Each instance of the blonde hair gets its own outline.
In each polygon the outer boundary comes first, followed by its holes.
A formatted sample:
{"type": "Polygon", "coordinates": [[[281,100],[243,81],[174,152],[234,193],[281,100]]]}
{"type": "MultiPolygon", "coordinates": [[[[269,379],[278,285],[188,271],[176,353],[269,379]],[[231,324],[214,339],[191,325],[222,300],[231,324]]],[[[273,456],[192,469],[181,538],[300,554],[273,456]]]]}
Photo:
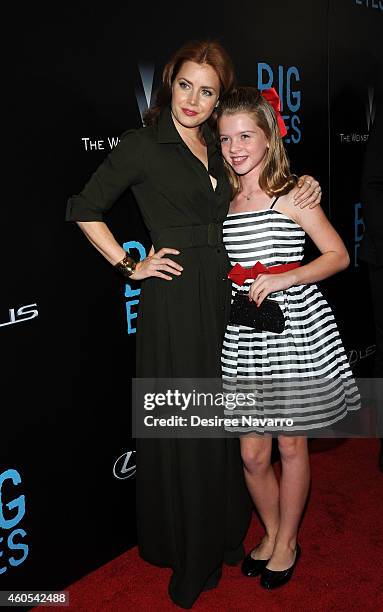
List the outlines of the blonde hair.
{"type": "MultiPolygon", "coordinates": [[[[266,152],[259,178],[259,186],[269,197],[287,194],[296,185],[298,177],[291,173],[288,158],[286,153],[273,107],[268,103],[259,90],[253,87],[238,87],[221,99],[217,112],[218,121],[224,115],[233,115],[239,113],[247,113],[252,117],[257,125],[264,133],[268,141],[269,146],[266,152]]],[[[240,178],[228,163],[224,161],[231,185],[233,199],[241,190],[240,178]]]]}

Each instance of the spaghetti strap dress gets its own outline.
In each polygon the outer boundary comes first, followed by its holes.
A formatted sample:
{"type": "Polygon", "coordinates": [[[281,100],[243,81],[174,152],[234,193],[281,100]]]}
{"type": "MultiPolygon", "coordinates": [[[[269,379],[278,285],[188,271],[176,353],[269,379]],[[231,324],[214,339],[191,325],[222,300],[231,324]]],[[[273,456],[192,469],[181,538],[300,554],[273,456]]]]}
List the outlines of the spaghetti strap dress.
{"type": "MultiPolygon", "coordinates": [[[[318,430],[333,426],[352,412],[360,409],[360,396],[339,333],[335,319],[330,307],[316,284],[304,284],[270,294],[268,298],[276,301],[282,311],[286,325],[282,333],[260,331],[241,325],[227,324],[222,353],[222,365],[225,390],[232,393],[245,393],[249,395],[240,406],[225,411],[226,417],[231,417],[231,424],[227,426],[227,430],[240,433],[310,435],[317,435],[318,430]]],[[[224,243],[232,265],[240,264],[245,268],[252,268],[258,261],[268,267],[301,262],[304,255],[305,231],[294,220],[275,209],[277,198],[268,209],[228,214],[224,223],[224,243]]],[[[232,284],[233,297],[237,292],[247,294],[254,278],[248,278],[242,285],[232,284]]]]}

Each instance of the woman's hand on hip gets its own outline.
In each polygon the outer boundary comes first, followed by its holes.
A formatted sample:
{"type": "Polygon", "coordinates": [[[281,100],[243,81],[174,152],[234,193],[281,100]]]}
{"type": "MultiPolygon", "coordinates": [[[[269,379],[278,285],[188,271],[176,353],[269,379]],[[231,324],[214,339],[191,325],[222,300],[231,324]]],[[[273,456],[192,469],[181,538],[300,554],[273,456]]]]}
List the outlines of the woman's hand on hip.
{"type": "Polygon", "coordinates": [[[167,255],[172,254],[178,255],[179,251],[175,249],[163,247],[156,253],[153,246],[152,246],[147,257],[141,261],[137,263],[136,267],[130,278],[134,280],[142,280],[149,277],[157,277],[162,278],[165,280],[170,280],[174,279],[165,272],[171,273],[177,276],[180,276],[183,270],[182,266],[167,257],[167,255]]]}
{"type": "Polygon", "coordinates": [[[308,175],[302,175],[299,179],[296,187],[290,192],[293,196],[295,205],[298,205],[302,208],[308,207],[313,208],[320,204],[322,195],[321,187],[318,181],[314,178],[308,175]]]}

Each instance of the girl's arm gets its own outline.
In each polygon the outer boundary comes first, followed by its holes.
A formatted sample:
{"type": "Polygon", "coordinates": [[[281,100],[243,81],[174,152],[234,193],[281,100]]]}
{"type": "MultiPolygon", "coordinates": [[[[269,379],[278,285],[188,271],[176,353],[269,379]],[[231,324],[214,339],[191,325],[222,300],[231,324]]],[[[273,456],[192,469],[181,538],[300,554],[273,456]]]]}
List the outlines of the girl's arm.
{"type": "Polygon", "coordinates": [[[306,209],[294,210],[294,218],[311,238],[322,254],[311,262],[294,270],[279,274],[260,274],[251,286],[249,293],[250,300],[254,300],[258,307],[270,293],[287,289],[295,285],[315,283],[331,276],[343,270],[348,267],[350,260],[347,250],[341,238],[329,221],[319,205],[312,209],[306,209]]]}
{"type": "Polygon", "coordinates": [[[315,283],[331,276],[343,270],[348,267],[350,260],[347,250],[343,241],[335,229],[327,218],[322,208],[319,206],[309,212],[304,209],[300,210],[296,215],[297,221],[313,241],[321,253],[321,255],[311,262],[301,267],[291,271],[291,275],[292,285],[297,285],[315,283]]]}

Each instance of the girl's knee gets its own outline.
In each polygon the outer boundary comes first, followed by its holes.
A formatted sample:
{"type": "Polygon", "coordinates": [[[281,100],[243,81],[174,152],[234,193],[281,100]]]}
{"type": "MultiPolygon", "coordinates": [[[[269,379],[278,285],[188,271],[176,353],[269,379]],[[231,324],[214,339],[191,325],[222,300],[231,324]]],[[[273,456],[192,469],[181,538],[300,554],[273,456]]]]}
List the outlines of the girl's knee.
{"type": "Polygon", "coordinates": [[[260,472],[265,470],[269,467],[270,463],[270,449],[263,447],[257,447],[249,445],[241,449],[242,460],[244,464],[245,469],[251,472],[260,472]]]}
{"type": "Polygon", "coordinates": [[[296,437],[280,436],[278,439],[278,445],[280,454],[282,460],[291,460],[296,458],[307,453],[307,439],[304,437],[296,437]]]}

